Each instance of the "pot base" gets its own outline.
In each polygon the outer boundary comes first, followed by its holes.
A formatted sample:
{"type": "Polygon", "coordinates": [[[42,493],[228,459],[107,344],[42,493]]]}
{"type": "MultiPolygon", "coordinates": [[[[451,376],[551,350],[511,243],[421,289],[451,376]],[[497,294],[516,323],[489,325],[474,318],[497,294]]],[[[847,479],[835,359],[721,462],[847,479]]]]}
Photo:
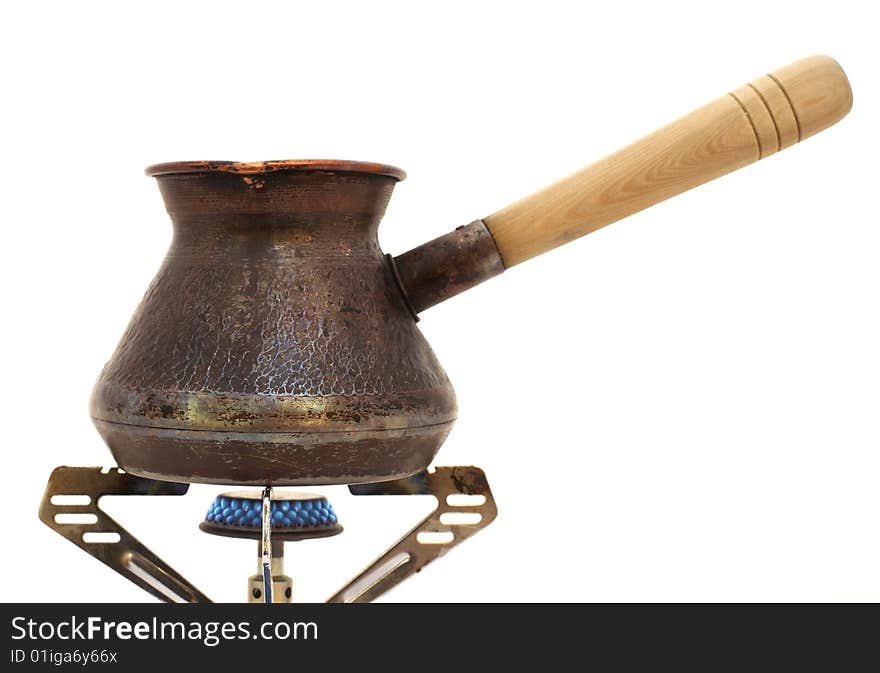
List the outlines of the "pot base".
{"type": "Polygon", "coordinates": [[[133,426],[93,419],[94,423],[121,468],[135,475],[164,481],[259,486],[291,486],[351,484],[385,481],[408,476],[426,468],[452,428],[454,420],[434,425],[387,430],[313,433],[244,433],[200,431],[133,426]]]}

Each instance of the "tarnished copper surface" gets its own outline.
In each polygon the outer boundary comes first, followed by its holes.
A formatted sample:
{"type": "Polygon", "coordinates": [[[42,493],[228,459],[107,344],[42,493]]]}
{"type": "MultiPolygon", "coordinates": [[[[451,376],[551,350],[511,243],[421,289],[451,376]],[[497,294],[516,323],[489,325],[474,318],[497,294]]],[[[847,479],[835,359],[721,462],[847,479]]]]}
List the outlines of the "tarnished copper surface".
{"type": "Polygon", "coordinates": [[[276,160],[249,162],[242,162],[215,160],[167,162],[151,165],[144,170],[146,174],[153,177],[170,174],[213,172],[225,172],[239,174],[256,174],[284,170],[311,170],[357,172],[384,175],[401,180],[405,179],[406,173],[401,169],[390,165],[371,162],[317,159],[306,160],[276,160]]]}
{"type": "Polygon", "coordinates": [[[263,163],[264,169],[231,170],[232,162],[204,165],[198,161],[153,168],[175,229],[171,249],[94,389],[90,408],[95,423],[121,467],[133,473],[157,479],[234,484],[290,484],[354,483],[397,478],[424,469],[442,443],[456,416],[455,396],[448,380],[409,312],[377,243],[377,228],[398,176],[379,164],[293,161],[263,163]]]}
{"type": "Polygon", "coordinates": [[[482,220],[476,220],[394,258],[396,277],[414,313],[418,313],[502,273],[505,269],[503,261],[492,236],[482,220]]]}
{"type": "Polygon", "coordinates": [[[133,473],[150,478],[187,482],[250,485],[291,485],[348,484],[387,480],[414,473],[428,465],[452,428],[454,420],[432,426],[418,426],[384,431],[310,432],[280,431],[276,433],[216,432],[197,430],[160,429],[106,422],[93,418],[96,427],[110,448],[120,466],[133,473]]]}

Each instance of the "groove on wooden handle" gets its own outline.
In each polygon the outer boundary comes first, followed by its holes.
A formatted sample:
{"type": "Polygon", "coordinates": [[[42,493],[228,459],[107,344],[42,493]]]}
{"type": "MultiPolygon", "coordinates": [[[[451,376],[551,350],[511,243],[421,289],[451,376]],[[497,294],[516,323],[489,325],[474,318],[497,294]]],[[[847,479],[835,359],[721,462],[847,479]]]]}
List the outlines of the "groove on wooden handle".
{"type": "Polygon", "coordinates": [[[680,193],[780,151],[836,123],[849,112],[853,97],[845,74],[836,61],[826,56],[812,56],[784,67],[751,82],[556,183],[509,206],[484,219],[508,268],[680,193]]]}

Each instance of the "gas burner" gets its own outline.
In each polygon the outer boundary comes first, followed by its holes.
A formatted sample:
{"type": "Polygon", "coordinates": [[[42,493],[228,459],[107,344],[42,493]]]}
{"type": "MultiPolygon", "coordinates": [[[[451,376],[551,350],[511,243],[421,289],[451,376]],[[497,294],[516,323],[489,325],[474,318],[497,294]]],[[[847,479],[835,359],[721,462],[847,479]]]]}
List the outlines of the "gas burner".
{"type": "MultiPolygon", "coordinates": [[[[103,495],[178,496],[187,494],[190,484],[154,480],[136,476],[117,468],[61,466],[52,472],[39,510],[42,522],[161,601],[190,603],[211,602],[209,598],[132,535],[98,506],[103,495]]],[[[348,486],[354,496],[432,495],[438,503],[435,509],[373,562],[326,601],[332,603],[366,603],[377,598],[489,524],[498,515],[495,502],[483,471],[475,466],[439,467],[396,480],[348,486]]],[[[343,530],[329,501],[324,496],[295,491],[276,491],[269,487],[262,491],[237,491],[221,494],[211,504],[199,529],[213,535],[258,540],[258,573],[248,578],[248,603],[291,603],[294,585],[283,569],[284,542],[335,536],[343,530]]]]}
{"type": "MultiPolygon", "coordinates": [[[[305,539],[333,536],[342,532],[342,526],[338,524],[336,515],[327,499],[319,495],[292,491],[288,492],[272,491],[270,511],[272,538],[295,541],[305,539]]],[[[237,491],[219,495],[212,504],[199,528],[203,531],[214,535],[255,539],[260,539],[262,520],[262,493],[253,491],[237,491]]]]}
{"type": "Polygon", "coordinates": [[[268,488],[263,492],[237,491],[220,495],[213,502],[199,528],[203,531],[214,535],[258,540],[258,572],[248,579],[248,603],[292,602],[293,579],[284,574],[284,542],[336,536],[342,531],[332,507],[324,496],[299,492],[278,492],[268,488]]]}

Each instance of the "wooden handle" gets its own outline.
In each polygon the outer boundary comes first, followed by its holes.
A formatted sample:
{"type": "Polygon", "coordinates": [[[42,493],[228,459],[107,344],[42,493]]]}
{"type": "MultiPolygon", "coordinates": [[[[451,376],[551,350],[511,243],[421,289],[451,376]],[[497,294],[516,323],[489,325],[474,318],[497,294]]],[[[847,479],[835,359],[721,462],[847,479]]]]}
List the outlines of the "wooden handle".
{"type": "Polygon", "coordinates": [[[826,56],[813,56],[791,64],[749,83],[556,183],[509,206],[484,219],[508,268],[673,196],[777,152],[836,123],[850,111],[853,97],[846,75],[836,61],[826,56]]]}

